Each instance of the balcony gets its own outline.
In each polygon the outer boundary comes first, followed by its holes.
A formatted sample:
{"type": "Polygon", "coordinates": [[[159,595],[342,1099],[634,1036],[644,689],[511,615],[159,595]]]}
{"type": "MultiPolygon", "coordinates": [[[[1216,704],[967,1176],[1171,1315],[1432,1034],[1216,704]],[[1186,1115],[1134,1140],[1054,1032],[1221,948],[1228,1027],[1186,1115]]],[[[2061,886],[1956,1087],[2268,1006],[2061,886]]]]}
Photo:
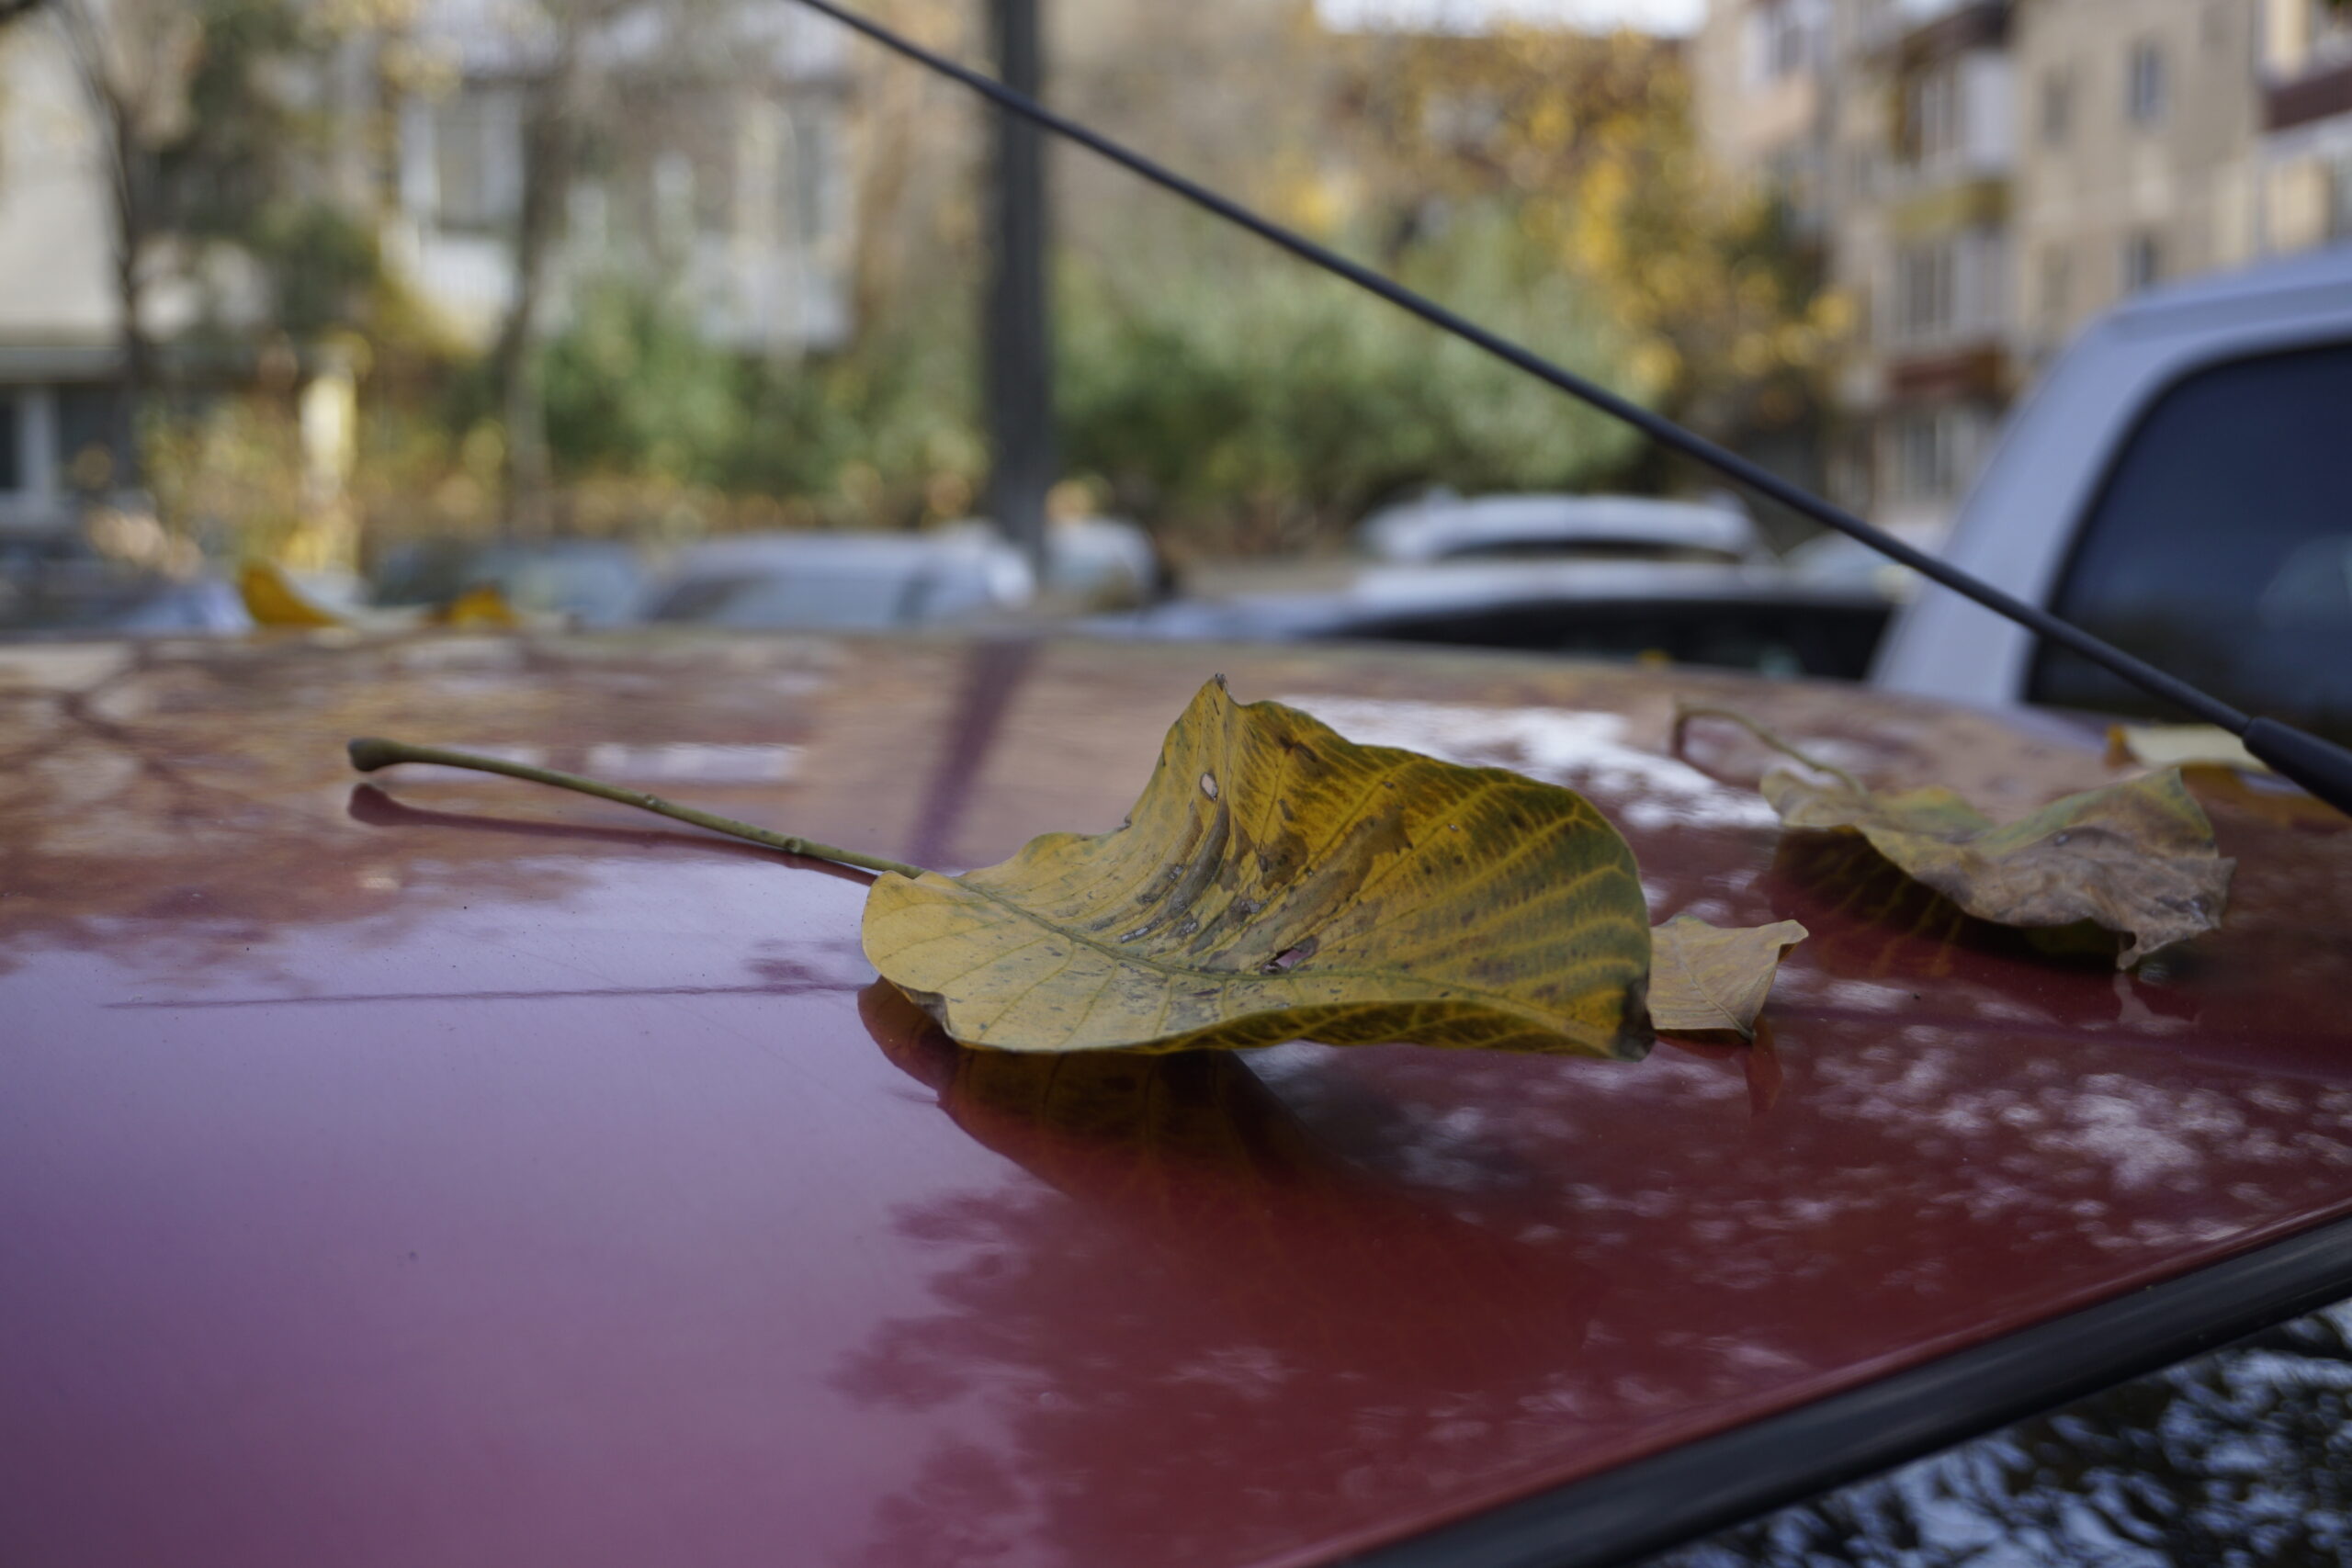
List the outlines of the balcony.
{"type": "Polygon", "coordinates": [[[2011,13],[2010,0],[1923,0],[1907,4],[1898,0],[1893,4],[1882,4],[1866,13],[1859,38],[1863,52],[1885,63],[1916,65],[1959,55],[1973,50],[2005,46],[2011,13]]]}
{"type": "Polygon", "coordinates": [[[2315,51],[2311,69],[2290,77],[2271,80],[2265,85],[2263,98],[2264,130],[2271,134],[2291,130],[2320,120],[2352,112],[2352,54],[2332,51],[2325,56],[2315,51]]]}

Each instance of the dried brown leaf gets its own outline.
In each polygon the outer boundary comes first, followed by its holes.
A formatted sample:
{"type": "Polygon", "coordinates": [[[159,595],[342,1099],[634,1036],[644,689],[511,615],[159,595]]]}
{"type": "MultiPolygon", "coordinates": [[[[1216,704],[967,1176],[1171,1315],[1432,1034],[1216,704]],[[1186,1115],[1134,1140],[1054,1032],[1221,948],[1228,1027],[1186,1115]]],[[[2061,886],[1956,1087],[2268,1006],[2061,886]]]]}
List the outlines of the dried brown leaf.
{"type": "Polygon", "coordinates": [[[2131,938],[2117,960],[2125,968],[2161,948],[2214,928],[2221,920],[2233,863],[2216,852],[2211,823],[2176,768],[2063,798],[2015,824],[1997,825],[1951,790],[1935,787],[1881,795],[1842,779],[1820,784],[1782,769],[1767,773],[1759,788],[1788,828],[1858,831],[1888,861],[1978,918],[2017,927],[2062,927],[2086,920],[2131,938]]]}

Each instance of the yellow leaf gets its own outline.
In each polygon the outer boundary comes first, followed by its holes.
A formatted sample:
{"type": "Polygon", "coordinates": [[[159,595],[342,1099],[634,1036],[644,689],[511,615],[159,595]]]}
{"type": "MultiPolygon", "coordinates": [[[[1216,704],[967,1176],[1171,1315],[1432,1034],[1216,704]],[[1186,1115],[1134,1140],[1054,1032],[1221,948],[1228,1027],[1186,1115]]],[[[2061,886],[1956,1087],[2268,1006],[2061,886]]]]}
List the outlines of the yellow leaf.
{"type": "Polygon", "coordinates": [[[1782,769],[1766,773],[1759,788],[1788,828],[1857,830],[1888,861],[1978,918],[2018,927],[2059,927],[2087,920],[2132,938],[2117,960],[2125,968],[2160,948],[2213,928],[2221,919],[2233,862],[2217,855],[2210,820],[2174,769],[2062,798],[2018,822],[1998,826],[1952,791],[1939,786],[1878,795],[1846,779],[1816,784],[1782,769]]]}
{"type": "Polygon", "coordinates": [[[2108,760],[2110,765],[2120,766],[2134,762],[2152,767],[2210,765],[2267,773],[2267,766],[2251,754],[2239,739],[2217,726],[2199,724],[2132,726],[2110,725],[2108,733],[2108,760]]]}
{"type": "Polygon", "coordinates": [[[465,629],[517,629],[524,624],[497,585],[484,584],[467,589],[447,604],[435,607],[430,617],[434,624],[465,629]]]}
{"type": "Polygon", "coordinates": [[[1651,947],[1644,900],[1630,849],[1595,808],[1576,793],[1498,769],[1459,767],[1403,750],[1353,745],[1309,716],[1271,702],[1237,705],[1219,679],[1205,685],[1173,728],[1128,825],[1104,835],[1046,834],[1001,864],[956,876],[884,874],[867,897],[862,936],[869,960],[962,1043],[1020,1051],[1252,1046],[1304,1038],[1339,1044],[1396,1042],[1639,1057],[1647,1046],[1641,1002],[1651,947]]]}
{"type": "Polygon", "coordinates": [[[2288,787],[2259,787],[2249,782],[2245,770],[2213,763],[2191,762],[2180,765],[2181,778],[2203,804],[2274,825],[2333,835],[2352,828],[2342,812],[2298,789],[2288,787]]]}
{"type": "Polygon", "coordinates": [[[1790,919],[1755,928],[1719,928],[1684,913],[1653,931],[1653,961],[1649,1005],[1652,1024],[1658,1032],[1679,1033],[1733,1032],[1752,1039],[1756,1020],[1769,995],[1783,952],[1809,935],[1804,925],[1790,919]]]}
{"type": "Polygon", "coordinates": [[[246,610],[258,626],[322,628],[347,626],[347,620],[313,602],[274,562],[249,561],[241,571],[239,586],[246,610]]]}

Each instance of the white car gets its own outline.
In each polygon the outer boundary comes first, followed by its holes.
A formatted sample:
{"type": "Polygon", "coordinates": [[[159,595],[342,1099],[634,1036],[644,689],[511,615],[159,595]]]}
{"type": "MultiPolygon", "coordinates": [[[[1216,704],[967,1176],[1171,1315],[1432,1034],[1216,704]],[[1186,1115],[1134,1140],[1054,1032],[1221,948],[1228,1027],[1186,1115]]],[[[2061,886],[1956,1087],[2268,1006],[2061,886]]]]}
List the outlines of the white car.
{"type": "MultiPolygon", "coordinates": [[[[1958,517],[1944,554],[1954,563],[2029,603],[2037,604],[2241,708],[2342,738],[2352,729],[2352,246],[2150,292],[2109,314],[2082,334],[2017,410],[1958,517]]],[[[2036,703],[2179,718],[2120,680],[1948,591],[1923,583],[1880,646],[1871,678],[1882,687],[1981,704],[2036,703]]]]}
{"type": "Polygon", "coordinates": [[[1771,558],[1748,514],[1736,501],[1697,503],[1624,495],[1503,494],[1464,499],[1442,491],[1374,513],[1357,526],[1356,538],[1368,555],[1382,562],[1406,565],[1477,560],[1550,561],[1562,559],[1708,563],[1718,566],[1769,562],[1771,558]]]}
{"type": "Polygon", "coordinates": [[[1033,599],[1035,585],[1029,564],[1018,550],[992,534],[961,529],[928,534],[775,533],[728,537],[696,545],[682,552],[647,605],[645,620],[742,630],[888,630],[960,623],[1019,609],[1033,599]]]}

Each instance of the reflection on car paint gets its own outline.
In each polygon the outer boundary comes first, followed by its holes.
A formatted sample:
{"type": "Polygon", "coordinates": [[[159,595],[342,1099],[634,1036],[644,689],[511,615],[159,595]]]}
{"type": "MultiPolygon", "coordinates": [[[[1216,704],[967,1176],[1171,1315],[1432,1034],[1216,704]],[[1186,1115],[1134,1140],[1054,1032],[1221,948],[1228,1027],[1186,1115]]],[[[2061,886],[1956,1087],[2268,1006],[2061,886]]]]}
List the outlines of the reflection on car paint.
{"type": "Polygon", "coordinates": [[[659,784],[778,784],[796,778],[805,751],[801,747],[779,745],[706,745],[687,743],[629,745],[601,743],[587,749],[587,772],[608,782],[659,784]]]}
{"type": "Polygon", "coordinates": [[[1674,825],[1770,826],[1778,821],[1770,806],[1752,790],[1728,787],[1685,762],[1627,744],[1627,718],[1619,713],[1538,708],[1467,708],[1458,705],[1307,694],[1284,696],[1280,700],[1308,712],[1359,743],[1407,748],[1464,765],[1505,767],[1550,782],[1617,798],[1611,816],[1640,829],[1660,829],[1674,825]]]}

